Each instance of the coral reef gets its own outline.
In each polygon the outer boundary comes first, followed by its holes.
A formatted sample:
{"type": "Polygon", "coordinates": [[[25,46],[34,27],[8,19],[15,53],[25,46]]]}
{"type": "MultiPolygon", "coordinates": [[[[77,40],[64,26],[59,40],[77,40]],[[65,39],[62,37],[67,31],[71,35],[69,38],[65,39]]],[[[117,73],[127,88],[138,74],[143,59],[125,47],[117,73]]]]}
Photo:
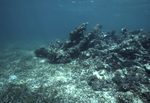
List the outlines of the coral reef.
{"type": "Polygon", "coordinates": [[[50,48],[46,50],[42,48],[38,53],[39,49],[35,50],[36,56],[43,55],[39,57],[44,57],[49,59],[50,63],[67,63],[71,62],[76,61],[80,68],[87,68],[88,72],[86,79],[88,85],[95,91],[102,91],[107,90],[107,91],[111,90],[112,95],[114,95],[116,102],[121,103],[119,102],[129,103],[134,102],[141,101],[145,103],[149,103],[150,101],[149,94],[150,96],[150,82],[149,78],[150,70],[150,33],[140,29],[129,31],[128,29],[124,28],[121,29],[120,33],[116,33],[116,31],[104,31],[98,32],[102,27],[102,25],[98,24],[88,33],[84,35],[84,32],[88,23],[82,23],[80,26],[76,27],[74,31],[71,31],[69,35],[69,39],[63,42],[57,41],[57,46],[50,44],[50,48]],[[141,99],[139,101],[137,97],[141,99]],[[96,71],[93,75],[91,74],[96,71]]]}

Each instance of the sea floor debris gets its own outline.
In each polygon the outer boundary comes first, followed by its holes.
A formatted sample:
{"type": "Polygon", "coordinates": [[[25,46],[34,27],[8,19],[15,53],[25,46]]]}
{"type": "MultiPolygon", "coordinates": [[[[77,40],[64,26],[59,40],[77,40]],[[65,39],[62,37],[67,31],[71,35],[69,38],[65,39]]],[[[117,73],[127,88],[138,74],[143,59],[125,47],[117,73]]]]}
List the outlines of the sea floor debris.
{"type": "Polygon", "coordinates": [[[1,69],[0,74],[0,102],[4,103],[9,102],[13,102],[18,103],[23,101],[25,103],[41,102],[50,103],[117,103],[150,103],[150,37],[150,33],[141,29],[134,30],[130,31],[124,28],[118,33],[115,31],[101,31],[102,25],[98,24],[87,34],[84,33],[88,24],[87,22],[76,27],[75,30],[71,31],[67,40],[63,41],[57,40],[56,43],[50,43],[49,47],[44,47],[37,49],[33,48],[33,49],[22,50],[22,48],[4,48],[0,53],[0,65],[1,69]]]}

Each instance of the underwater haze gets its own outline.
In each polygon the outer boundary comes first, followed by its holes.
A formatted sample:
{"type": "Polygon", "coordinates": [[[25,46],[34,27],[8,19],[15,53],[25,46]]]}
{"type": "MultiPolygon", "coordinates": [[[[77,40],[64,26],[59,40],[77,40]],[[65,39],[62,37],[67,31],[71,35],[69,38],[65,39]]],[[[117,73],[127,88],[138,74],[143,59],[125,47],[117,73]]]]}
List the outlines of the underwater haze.
{"type": "Polygon", "coordinates": [[[149,20],[150,16],[150,1],[148,0],[0,0],[0,41],[9,41],[30,40],[38,40],[49,41],[54,40],[58,38],[61,39],[65,39],[67,38],[70,31],[74,29],[77,25],[79,25],[84,22],[89,22],[88,28],[90,28],[94,26],[94,25],[98,23],[103,25],[103,29],[106,30],[113,30],[120,31],[120,29],[124,27],[130,30],[133,29],[139,29],[150,30],[150,24],[149,20]]]}

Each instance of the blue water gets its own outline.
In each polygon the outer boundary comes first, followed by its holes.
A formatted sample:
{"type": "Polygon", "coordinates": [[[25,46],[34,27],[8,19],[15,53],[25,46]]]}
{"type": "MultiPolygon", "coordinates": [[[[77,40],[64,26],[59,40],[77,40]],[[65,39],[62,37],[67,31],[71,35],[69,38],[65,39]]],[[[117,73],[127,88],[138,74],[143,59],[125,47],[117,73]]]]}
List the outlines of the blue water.
{"type": "Polygon", "coordinates": [[[58,38],[60,39],[64,39],[68,38],[68,35],[70,31],[74,29],[77,25],[79,25],[84,22],[89,22],[88,29],[88,30],[96,24],[98,23],[103,25],[103,30],[114,30],[118,31],[122,28],[125,27],[129,29],[129,30],[142,28],[149,31],[150,29],[150,24],[149,20],[150,16],[150,0],[0,0],[0,41],[6,41],[15,40],[15,41],[24,39],[25,40],[46,40],[44,41],[54,40],[58,38]]]}

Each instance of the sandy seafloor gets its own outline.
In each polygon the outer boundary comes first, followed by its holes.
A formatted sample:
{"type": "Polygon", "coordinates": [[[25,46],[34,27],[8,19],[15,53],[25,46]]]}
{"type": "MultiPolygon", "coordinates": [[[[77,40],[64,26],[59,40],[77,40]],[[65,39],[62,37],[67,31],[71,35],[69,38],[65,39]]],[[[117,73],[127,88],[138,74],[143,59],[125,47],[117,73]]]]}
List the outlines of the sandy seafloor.
{"type": "MultiPolygon", "coordinates": [[[[109,91],[100,92],[96,92],[91,89],[88,85],[86,81],[86,75],[89,71],[84,68],[80,68],[77,64],[75,60],[70,63],[66,64],[50,64],[47,59],[39,58],[35,57],[34,50],[40,45],[26,45],[8,44],[4,44],[6,45],[1,45],[0,56],[0,92],[1,90],[0,97],[0,103],[2,103],[5,101],[11,103],[41,103],[45,102],[50,103],[73,103],[77,102],[98,103],[99,99],[111,102],[111,101],[115,101],[114,97],[111,97],[109,91]]],[[[41,44],[42,47],[45,44],[41,44]]]]}
{"type": "MultiPolygon", "coordinates": [[[[95,91],[88,85],[87,81],[87,77],[89,77],[89,75],[94,75],[95,71],[89,68],[83,67],[79,65],[80,60],[79,62],[75,60],[70,63],[64,64],[53,64],[49,63],[47,59],[41,58],[37,58],[34,53],[34,50],[40,47],[47,47],[47,43],[37,43],[33,44],[25,44],[21,45],[15,44],[9,44],[1,45],[0,56],[0,103],[117,103],[115,90],[114,90],[113,86],[106,89],[102,89],[101,91],[95,91]]],[[[135,96],[133,101],[135,101],[132,103],[143,103],[140,98],[139,98],[135,96]]],[[[134,95],[129,91],[128,94],[130,95],[134,95]]],[[[114,74],[109,74],[108,76],[112,76],[114,74]]]]}

